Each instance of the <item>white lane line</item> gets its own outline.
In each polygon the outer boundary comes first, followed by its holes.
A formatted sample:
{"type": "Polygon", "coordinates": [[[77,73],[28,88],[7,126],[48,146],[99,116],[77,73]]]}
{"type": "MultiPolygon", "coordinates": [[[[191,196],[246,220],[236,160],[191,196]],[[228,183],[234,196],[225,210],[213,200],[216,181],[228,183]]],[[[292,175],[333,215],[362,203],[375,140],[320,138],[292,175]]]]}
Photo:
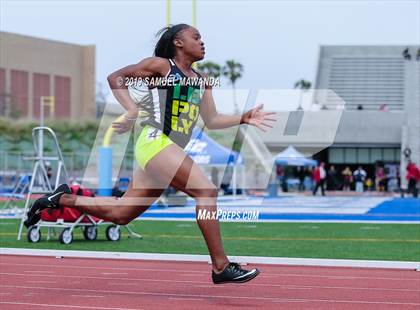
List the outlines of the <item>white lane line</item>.
{"type": "Polygon", "coordinates": [[[36,295],[42,295],[42,293],[33,293],[29,292],[31,293],[27,293],[21,296],[25,297],[32,297],[36,295]]]}
{"type": "Polygon", "coordinates": [[[351,303],[358,304],[373,304],[394,305],[405,305],[416,306],[420,306],[420,303],[400,302],[395,302],[375,301],[371,301],[349,300],[340,300],[318,299],[279,299],[274,301],[274,302],[283,303],[288,303],[292,302],[299,303],[299,302],[303,303],[312,302],[333,303],[348,303],[353,304],[351,303]]]}
{"type": "Polygon", "coordinates": [[[291,274],[285,273],[283,274],[275,274],[279,277],[282,277],[287,276],[294,277],[307,278],[305,277],[314,278],[318,278],[339,279],[357,279],[378,280],[390,280],[409,281],[420,281],[420,278],[415,278],[411,279],[405,278],[383,277],[377,277],[357,276],[333,275],[317,275],[311,274],[313,275],[301,274],[291,274]]]}
{"type": "Polygon", "coordinates": [[[45,281],[36,280],[32,281],[25,281],[28,283],[57,283],[57,281],[45,281]]]}
{"type": "Polygon", "coordinates": [[[209,288],[213,289],[216,288],[220,288],[224,289],[225,287],[226,286],[222,286],[218,285],[220,286],[210,285],[193,285],[194,287],[201,288],[209,288]]]}
{"type": "Polygon", "coordinates": [[[128,275],[128,273],[110,273],[109,273],[104,272],[100,274],[104,275],[128,275]]]}
{"type": "MultiPolygon", "coordinates": [[[[249,286],[261,286],[274,287],[283,289],[294,290],[312,290],[315,288],[320,288],[318,287],[311,287],[287,285],[279,285],[261,284],[263,285],[257,284],[252,284],[250,283],[246,285],[249,286]]],[[[213,290],[217,288],[224,289],[228,286],[224,285],[220,285],[220,284],[216,286],[214,285],[193,285],[193,287],[200,288],[209,288],[213,290]]]]}
{"type": "Polygon", "coordinates": [[[76,294],[74,295],[70,295],[71,297],[75,297],[90,298],[103,298],[106,296],[100,295],[80,295],[76,294]]]}
{"type": "Polygon", "coordinates": [[[173,300],[177,300],[192,301],[201,301],[204,299],[198,298],[180,298],[172,297],[168,297],[168,299],[173,300]]]}
{"type": "MultiPolygon", "coordinates": [[[[206,262],[210,260],[209,255],[186,254],[150,253],[116,252],[98,251],[53,250],[35,249],[9,248],[0,248],[0,255],[28,255],[45,257],[58,256],[62,256],[66,258],[92,258],[130,260],[165,261],[169,261],[184,262],[188,261],[193,262],[206,262]]],[[[291,258],[277,257],[242,256],[229,256],[233,261],[237,260],[242,262],[275,265],[289,265],[312,266],[337,267],[343,267],[401,269],[411,270],[420,268],[420,262],[396,261],[364,260],[338,259],[291,258]]]]}
{"type": "MultiPolygon", "coordinates": [[[[398,288],[377,287],[343,286],[339,286],[311,285],[285,284],[276,284],[254,283],[249,283],[246,285],[251,286],[276,287],[295,289],[311,289],[315,288],[324,289],[335,289],[358,290],[385,291],[412,292],[420,292],[420,289],[398,288]]],[[[108,282],[109,285],[120,285],[137,286],[139,283],[115,282],[115,280],[120,281],[153,282],[185,283],[196,284],[207,284],[210,282],[183,280],[161,279],[139,278],[111,278],[91,276],[82,276],[54,275],[47,275],[44,277],[57,278],[68,278],[89,279],[108,280],[113,282],[108,282]]],[[[26,277],[27,275],[19,273],[14,273],[0,272],[0,275],[19,276],[26,277]]]]}
{"type": "Polygon", "coordinates": [[[38,270],[26,270],[23,272],[28,273],[43,274],[50,274],[54,273],[52,271],[38,270]]]}
{"type": "MultiPolygon", "coordinates": [[[[115,282],[111,282],[107,284],[109,285],[124,286],[136,286],[136,287],[140,285],[137,283],[131,283],[115,282]]],[[[120,280],[122,279],[117,279],[120,280]]]]}
{"type": "Polygon", "coordinates": [[[0,295],[11,295],[11,293],[0,292],[0,295]]]}
{"type": "MultiPolygon", "coordinates": [[[[307,277],[341,279],[361,279],[384,280],[389,280],[412,281],[420,281],[420,277],[414,278],[402,278],[388,277],[356,276],[334,275],[312,274],[310,275],[306,274],[284,273],[272,273],[268,275],[259,275],[259,277],[268,277],[266,278],[290,276],[295,277],[307,277]]],[[[168,272],[185,272],[184,270],[168,269],[141,268],[108,267],[81,266],[59,265],[40,265],[30,264],[8,263],[0,263],[0,265],[22,265],[36,267],[47,267],[50,269],[54,267],[61,268],[70,269],[74,268],[79,269],[106,270],[122,270],[139,271],[168,272]]],[[[204,274],[208,275],[211,271],[196,271],[192,270],[187,273],[196,274],[204,274]]],[[[283,267],[290,268],[289,266],[281,266],[283,267]]],[[[43,273],[45,271],[38,271],[43,273]]],[[[47,273],[53,273],[52,271],[47,273]]]]}
{"type": "MultiPolygon", "coordinates": [[[[0,285],[0,287],[8,288],[25,289],[47,290],[50,291],[76,291],[98,293],[125,294],[130,295],[161,296],[172,297],[189,298],[187,297],[196,298],[211,298],[247,300],[280,301],[288,300],[295,301],[304,301],[307,299],[284,299],[276,297],[259,297],[255,296],[251,297],[246,296],[226,295],[212,295],[190,294],[167,293],[157,292],[136,292],[116,290],[104,290],[84,289],[68,288],[34,287],[23,286],[9,285],[0,285]]],[[[357,303],[393,305],[411,305],[420,306],[420,303],[400,302],[372,301],[355,300],[351,301],[344,300],[343,302],[348,302],[357,303]]],[[[325,301],[336,302],[340,302],[340,300],[328,299],[323,300],[325,301]]],[[[308,301],[315,301],[312,299],[308,299],[308,301]]]]}
{"type": "Polygon", "coordinates": [[[59,304],[50,304],[30,303],[17,302],[7,301],[0,301],[0,304],[21,305],[35,306],[46,307],[58,307],[67,308],[88,309],[109,310],[141,310],[143,309],[135,308],[137,309],[129,308],[116,308],[106,307],[94,306],[96,307],[84,306],[67,305],[59,304]]]}
{"type": "MultiPolygon", "coordinates": [[[[274,284],[252,283],[247,283],[248,286],[274,287],[278,287],[288,289],[334,289],[357,290],[385,291],[415,292],[420,292],[420,286],[419,289],[395,288],[367,287],[336,286],[314,285],[281,284],[274,284]]],[[[46,275],[45,277],[71,278],[92,279],[105,280],[109,280],[113,282],[108,282],[108,285],[129,286],[138,286],[140,283],[115,282],[115,280],[120,281],[156,282],[177,283],[199,284],[208,285],[209,282],[196,281],[184,280],[160,279],[140,278],[112,278],[92,276],[87,276],[79,275],[81,276],[69,275],[46,275]]],[[[0,275],[19,276],[28,276],[24,274],[12,273],[1,273],[0,271],[0,275]]],[[[44,282],[48,284],[48,281],[44,282]]]]}

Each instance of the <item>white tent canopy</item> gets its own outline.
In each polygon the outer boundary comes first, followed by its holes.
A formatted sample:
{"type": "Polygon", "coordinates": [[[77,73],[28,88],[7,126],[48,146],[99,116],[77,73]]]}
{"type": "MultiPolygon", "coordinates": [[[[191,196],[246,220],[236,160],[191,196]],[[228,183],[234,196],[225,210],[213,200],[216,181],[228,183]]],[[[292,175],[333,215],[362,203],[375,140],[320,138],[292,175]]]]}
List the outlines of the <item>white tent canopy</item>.
{"type": "Polygon", "coordinates": [[[301,153],[296,150],[293,146],[288,146],[286,149],[275,156],[275,162],[277,165],[290,166],[315,166],[317,165],[317,161],[312,159],[305,158],[305,156],[301,153]]]}

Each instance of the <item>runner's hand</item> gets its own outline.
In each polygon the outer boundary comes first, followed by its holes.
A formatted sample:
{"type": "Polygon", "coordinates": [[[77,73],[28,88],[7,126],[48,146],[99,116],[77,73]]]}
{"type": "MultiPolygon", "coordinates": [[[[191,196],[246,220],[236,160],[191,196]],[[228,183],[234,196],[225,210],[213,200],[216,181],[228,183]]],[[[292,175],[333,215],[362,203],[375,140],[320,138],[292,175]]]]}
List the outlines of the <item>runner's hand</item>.
{"type": "Polygon", "coordinates": [[[246,124],[252,125],[260,129],[265,132],[267,131],[265,127],[273,128],[272,123],[269,122],[273,122],[277,120],[269,116],[276,114],[276,112],[264,112],[263,109],[263,104],[261,104],[256,107],[248,111],[243,114],[241,120],[241,124],[245,123],[246,124]]]}
{"type": "Polygon", "coordinates": [[[112,123],[112,128],[119,134],[121,134],[130,131],[134,125],[136,121],[138,116],[138,112],[136,111],[134,112],[128,112],[124,114],[122,118],[112,123]]]}

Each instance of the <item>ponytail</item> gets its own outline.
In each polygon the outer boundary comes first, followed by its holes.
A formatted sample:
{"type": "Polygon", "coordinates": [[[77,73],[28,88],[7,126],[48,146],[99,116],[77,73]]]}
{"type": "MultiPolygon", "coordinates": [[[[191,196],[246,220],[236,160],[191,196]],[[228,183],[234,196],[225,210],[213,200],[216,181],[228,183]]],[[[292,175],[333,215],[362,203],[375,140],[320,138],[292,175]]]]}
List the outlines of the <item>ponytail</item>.
{"type": "Polygon", "coordinates": [[[155,46],[154,53],[155,56],[165,58],[173,58],[175,55],[175,47],[173,42],[175,38],[176,39],[179,32],[192,26],[186,24],[177,24],[162,28],[156,35],[159,39],[155,46]]]}

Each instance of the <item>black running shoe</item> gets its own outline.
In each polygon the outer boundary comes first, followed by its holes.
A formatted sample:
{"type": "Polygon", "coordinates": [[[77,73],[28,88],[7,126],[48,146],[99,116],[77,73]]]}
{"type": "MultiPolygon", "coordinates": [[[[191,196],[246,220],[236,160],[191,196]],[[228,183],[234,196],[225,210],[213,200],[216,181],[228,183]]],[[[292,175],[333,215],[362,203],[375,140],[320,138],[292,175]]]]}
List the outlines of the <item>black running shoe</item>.
{"type": "Polygon", "coordinates": [[[212,270],[212,279],[214,284],[233,283],[243,283],[251,280],[257,276],[260,273],[258,269],[253,269],[250,271],[241,268],[240,264],[234,263],[229,263],[229,265],[224,269],[222,273],[217,274],[212,270]]]}
{"type": "Polygon", "coordinates": [[[41,217],[41,213],[43,210],[48,208],[53,209],[59,209],[59,200],[61,196],[65,193],[71,194],[71,190],[67,184],[62,184],[57,187],[55,191],[51,194],[45,195],[35,201],[29,210],[27,214],[27,218],[24,222],[24,225],[28,228],[34,225],[39,221],[41,217]]]}

